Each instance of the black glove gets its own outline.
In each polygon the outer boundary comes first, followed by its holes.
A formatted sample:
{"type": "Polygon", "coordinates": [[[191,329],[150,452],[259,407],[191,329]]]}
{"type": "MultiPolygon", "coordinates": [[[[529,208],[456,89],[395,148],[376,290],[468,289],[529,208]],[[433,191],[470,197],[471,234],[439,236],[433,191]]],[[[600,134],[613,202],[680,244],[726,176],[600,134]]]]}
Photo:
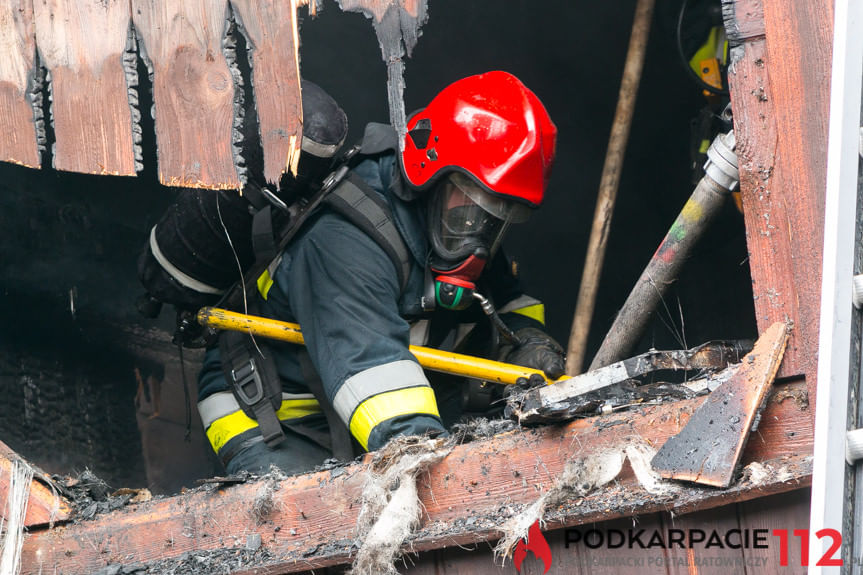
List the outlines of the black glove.
{"type": "Polygon", "coordinates": [[[503,349],[505,362],[541,370],[551,379],[556,379],[565,373],[565,367],[564,352],[561,346],[550,336],[538,328],[527,327],[514,332],[521,343],[516,347],[507,346],[508,349],[503,349]]]}

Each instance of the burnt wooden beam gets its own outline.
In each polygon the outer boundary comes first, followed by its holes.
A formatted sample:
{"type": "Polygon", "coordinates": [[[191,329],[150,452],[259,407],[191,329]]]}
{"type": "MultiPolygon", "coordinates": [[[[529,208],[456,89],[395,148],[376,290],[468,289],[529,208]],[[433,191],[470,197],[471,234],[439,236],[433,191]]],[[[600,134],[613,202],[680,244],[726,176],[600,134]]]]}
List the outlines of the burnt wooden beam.
{"type": "Polygon", "coordinates": [[[399,145],[402,146],[406,131],[406,118],[403,98],[404,84],[404,67],[403,58],[411,55],[420,35],[420,29],[427,19],[427,0],[337,0],[342,10],[346,11],[359,12],[371,19],[380,45],[383,59],[387,66],[388,78],[388,99],[391,122],[399,135],[399,145]]]}
{"type": "MultiPolygon", "coordinates": [[[[43,472],[34,468],[34,476],[31,484],[26,514],[24,520],[24,527],[31,528],[38,526],[62,522],[70,519],[72,511],[70,502],[58,493],[52,486],[51,479],[43,472]]],[[[19,461],[28,463],[4,443],[0,441],[0,518],[6,508],[9,492],[9,477],[14,462],[19,461]]]]}
{"type": "Polygon", "coordinates": [[[765,36],[763,0],[722,0],[723,17],[728,39],[732,45],[736,45],[744,41],[765,36]]]}
{"type": "Polygon", "coordinates": [[[38,91],[38,73],[35,61],[35,29],[32,0],[1,0],[0,5],[0,36],[3,40],[3,49],[0,53],[0,128],[4,134],[0,141],[0,161],[10,162],[38,169],[40,162],[37,134],[38,126],[36,110],[41,114],[38,104],[34,109],[33,93],[38,91]]]}
{"type": "Polygon", "coordinates": [[[776,321],[791,322],[795,325],[778,377],[805,376],[811,387],[815,385],[817,354],[826,168],[827,130],[832,40],[832,3],[801,0],[740,0],[724,2],[725,25],[730,37],[742,44],[732,49],[729,76],[745,222],[758,330],[763,331],[776,321]]]}
{"type": "Polygon", "coordinates": [[[247,40],[251,53],[252,75],[261,145],[263,152],[265,181],[270,184],[278,184],[282,174],[288,171],[296,173],[302,137],[302,108],[298,54],[299,42],[297,19],[297,0],[284,1],[270,0],[230,0],[238,22],[247,40]]]}
{"type": "Polygon", "coordinates": [[[788,329],[785,323],[776,323],[761,336],[752,351],[744,357],[742,362],[730,379],[714,390],[680,433],[670,438],[652,459],[652,466],[662,477],[678,479],[720,487],[728,487],[732,481],[744,447],[753,427],[757,427],[758,419],[769,389],[781,362],[788,338],[788,329]]]}
{"type": "Polygon", "coordinates": [[[224,189],[240,188],[240,180],[235,164],[233,140],[235,90],[234,81],[223,51],[226,30],[227,0],[132,0],[132,16],[139,40],[139,49],[152,74],[159,178],[162,184],[172,186],[224,189]]]}
{"type": "MultiPolygon", "coordinates": [[[[355,553],[354,537],[366,467],[360,463],[344,467],[285,479],[274,483],[267,514],[255,514],[253,502],[261,493],[263,482],[226,486],[208,486],[180,496],[138,504],[90,521],[32,532],[24,544],[22,573],[38,573],[52,567],[65,574],[96,573],[111,566],[182,560],[191,554],[215,558],[229,550],[234,572],[255,574],[297,572],[350,562],[355,553]]],[[[568,462],[601,450],[622,448],[635,442],[657,447],[681,430],[705,399],[698,398],[671,404],[648,406],[624,413],[581,419],[565,425],[515,431],[457,446],[448,457],[418,478],[419,495],[425,511],[420,529],[406,542],[416,551],[497,539],[501,525],[552,487],[568,462]]],[[[626,465],[616,481],[583,497],[547,510],[545,517],[553,528],[664,510],[681,513],[759,497],[808,485],[811,465],[812,424],[805,381],[779,385],[769,399],[758,432],[749,442],[742,457],[746,468],[740,480],[729,490],[680,486],[659,495],[640,482],[632,465],[626,465]]]]}
{"type": "Polygon", "coordinates": [[[36,40],[41,61],[49,73],[52,102],[51,109],[55,137],[53,165],[58,170],[107,175],[136,175],[135,139],[141,140],[133,133],[133,113],[128,94],[129,90],[124,57],[129,40],[130,18],[130,4],[121,0],[35,0],[34,5],[36,40]]]}

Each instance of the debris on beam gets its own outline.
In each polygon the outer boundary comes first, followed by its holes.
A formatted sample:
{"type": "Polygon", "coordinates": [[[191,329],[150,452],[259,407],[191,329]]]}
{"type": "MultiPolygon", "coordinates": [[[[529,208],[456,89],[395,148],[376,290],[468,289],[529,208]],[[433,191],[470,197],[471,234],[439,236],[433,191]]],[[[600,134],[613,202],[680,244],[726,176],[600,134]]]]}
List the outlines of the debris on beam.
{"type": "Polygon", "coordinates": [[[4,519],[10,494],[10,479],[12,471],[16,464],[22,464],[32,469],[33,473],[23,526],[29,528],[44,525],[49,525],[66,521],[71,517],[72,507],[70,502],[60,495],[52,480],[43,472],[33,467],[6,445],[0,441],[0,519],[4,519]]]}
{"type": "Polygon", "coordinates": [[[227,22],[227,0],[132,0],[133,19],[139,40],[139,50],[152,75],[159,177],[161,184],[172,186],[217,189],[239,189],[241,179],[235,166],[234,143],[235,94],[234,79],[224,53],[227,22]]]}
{"type": "MultiPolygon", "coordinates": [[[[751,341],[733,342],[709,342],[689,350],[675,350],[667,351],[651,350],[642,354],[547,386],[536,388],[522,395],[513,395],[509,402],[511,410],[521,424],[567,420],[584,413],[585,405],[591,405],[596,402],[592,396],[585,400],[585,395],[623,383],[630,379],[660,370],[686,370],[721,369],[739,361],[751,348],[751,341]]],[[[689,388],[696,387],[690,384],[689,388]]]]}
{"type": "Polygon", "coordinates": [[[133,107],[137,99],[130,103],[129,93],[137,79],[133,66],[130,70],[132,81],[127,81],[127,66],[130,62],[125,57],[130,40],[130,5],[120,0],[41,0],[34,3],[35,33],[41,63],[47,69],[51,96],[51,117],[56,138],[53,153],[53,166],[58,170],[105,175],[136,175],[136,144],[140,143],[140,128],[133,129],[139,117],[133,107]]]}
{"type": "MultiPolygon", "coordinates": [[[[536,503],[541,496],[595,453],[616,453],[622,462],[615,480],[571,497],[548,497],[543,518],[553,528],[665,510],[683,513],[799,488],[809,484],[811,457],[812,439],[812,419],[807,407],[805,380],[778,386],[768,400],[757,437],[747,444],[743,457],[744,469],[738,481],[727,491],[661,480],[649,467],[649,455],[683,428],[705,400],[704,396],[667,404],[638,407],[626,413],[584,418],[559,426],[513,431],[452,446],[452,452],[417,477],[418,496],[423,510],[420,525],[408,536],[403,549],[420,551],[501,538],[503,524],[536,503]]],[[[64,573],[103,573],[122,566],[168,565],[190,560],[216,570],[219,561],[229,562],[233,573],[290,573],[352,562],[357,554],[357,522],[370,467],[361,463],[288,478],[273,478],[238,484],[210,484],[179,496],[136,504],[83,522],[30,533],[23,550],[24,574],[55,567],[64,573]],[[251,505],[260,498],[266,505],[251,505]]]]}
{"type": "Polygon", "coordinates": [[[44,146],[44,127],[41,114],[41,75],[35,62],[35,27],[31,0],[0,0],[0,36],[3,40],[3,49],[0,53],[0,124],[3,130],[3,136],[0,140],[0,161],[10,162],[32,168],[38,168],[40,164],[39,139],[36,134],[41,133],[44,146]],[[38,101],[33,100],[38,95],[38,101]]]}
{"type": "Polygon", "coordinates": [[[667,441],[652,460],[652,466],[662,477],[684,480],[719,487],[728,487],[734,479],[735,471],[750,433],[757,425],[770,386],[779,368],[790,332],[786,323],[777,322],[764,333],[731,378],[716,389],[693,416],[681,432],[667,441]]]}
{"type": "Polygon", "coordinates": [[[420,29],[427,19],[427,0],[337,0],[342,10],[362,13],[372,20],[380,45],[383,59],[387,66],[388,78],[388,98],[391,122],[399,136],[399,144],[402,148],[406,131],[406,116],[403,98],[404,86],[404,64],[403,59],[406,55],[410,57],[421,33],[420,29]]]}

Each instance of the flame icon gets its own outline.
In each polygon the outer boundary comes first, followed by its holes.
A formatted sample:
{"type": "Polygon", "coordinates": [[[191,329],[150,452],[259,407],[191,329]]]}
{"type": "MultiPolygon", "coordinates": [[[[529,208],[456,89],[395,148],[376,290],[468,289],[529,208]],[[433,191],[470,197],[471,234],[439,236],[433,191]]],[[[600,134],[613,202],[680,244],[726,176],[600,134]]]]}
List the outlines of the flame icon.
{"type": "Polygon", "coordinates": [[[520,572],[522,563],[527,556],[527,551],[532,551],[536,558],[542,560],[544,567],[544,574],[548,572],[552,563],[552,559],[551,550],[545,538],[540,529],[539,520],[537,520],[530,528],[526,539],[520,540],[516,545],[513,557],[514,566],[520,572]]]}

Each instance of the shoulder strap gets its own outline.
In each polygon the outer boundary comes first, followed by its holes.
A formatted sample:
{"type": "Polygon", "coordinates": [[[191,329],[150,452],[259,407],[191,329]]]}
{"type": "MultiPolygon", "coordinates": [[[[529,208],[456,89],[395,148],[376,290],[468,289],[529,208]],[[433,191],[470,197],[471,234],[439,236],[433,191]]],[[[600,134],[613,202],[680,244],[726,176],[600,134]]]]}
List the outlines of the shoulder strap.
{"type": "Polygon", "coordinates": [[[396,268],[400,289],[404,290],[408,280],[412,263],[410,252],[395,224],[392,212],[385,200],[357,175],[350,173],[338,186],[333,189],[324,201],[329,206],[359,228],[375,241],[386,253],[396,268]]]}

